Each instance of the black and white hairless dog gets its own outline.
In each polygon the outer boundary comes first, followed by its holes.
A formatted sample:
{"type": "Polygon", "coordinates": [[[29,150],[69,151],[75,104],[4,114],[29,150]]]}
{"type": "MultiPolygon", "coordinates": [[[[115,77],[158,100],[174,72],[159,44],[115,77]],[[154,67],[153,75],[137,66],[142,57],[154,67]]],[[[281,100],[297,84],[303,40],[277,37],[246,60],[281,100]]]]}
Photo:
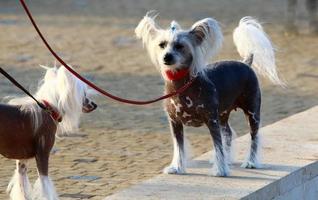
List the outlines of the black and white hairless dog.
{"type": "Polygon", "coordinates": [[[223,38],[221,29],[217,21],[211,18],[207,18],[197,22],[188,30],[183,30],[177,22],[173,21],[169,29],[161,29],[154,21],[157,15],[148,12],[135,29],[137,37],[142,40],[148,51],[152,62],[157,66],[165,81],[165,92],[170,93],[181,87],[191,79],[196,77],[195,81],[184,93],[166,100],[164,105],[169,119],[174,147],[174,154],[171,164],[164,169],[164,173],[173,174],[185,173],[185,150],[183,125],[197,127],[204,125],[208,127],[214,143],[215,155],[213,170],[213,176],[228,176],[230,159],[232,138],[233,132],[228,121],[231,111],[240,107],[244,112],[249,122],[251,139],[250,150],[246,160],[241,166],[245,168],[260,168],[259,155],[260,151],[259,138],[261,95],[258,79],[252,67],[256,72],[265,76],[276,84],[282,84],[277,74],[273,47],[268,37],[259,22],[251,17],[245,17],[241,19],[233,34],[234,42],[240,55],[244,60],[243,62],[235,61],[224,61],[208,64],[208,59],[213,57],[221,46],[223,38]]]}

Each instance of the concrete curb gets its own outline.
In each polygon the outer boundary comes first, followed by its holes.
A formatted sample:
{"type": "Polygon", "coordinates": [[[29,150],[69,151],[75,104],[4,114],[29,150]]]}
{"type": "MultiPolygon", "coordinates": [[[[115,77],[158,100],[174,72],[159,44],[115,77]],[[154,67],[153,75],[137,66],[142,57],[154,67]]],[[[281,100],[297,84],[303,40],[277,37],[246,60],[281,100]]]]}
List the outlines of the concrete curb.
{"type": "Polygon", "coordinates": [[[264,139],[263,146],[263,165],[262,169],[241,169],[240,165],[244,159],[249,146],[250,136],[246,135],[235,140],[236,146],[236,161],[231,167],[231,176],[224,178],[208,176],[211,166],[208,161],[212,155],[211,151],[193,160],[185,175],[160,175],[137,185],[114,194],[105,198],[105,200],[130,199],[171,199],[175,200],[180,199],[184,200],[197,199],[225,199],[264,200],[268,199],[281,200],[303,199],[305,200],[318,199],[318,157],[318,105],[308,110],[277,122],[261,129],[261,133],[264,139]]]}

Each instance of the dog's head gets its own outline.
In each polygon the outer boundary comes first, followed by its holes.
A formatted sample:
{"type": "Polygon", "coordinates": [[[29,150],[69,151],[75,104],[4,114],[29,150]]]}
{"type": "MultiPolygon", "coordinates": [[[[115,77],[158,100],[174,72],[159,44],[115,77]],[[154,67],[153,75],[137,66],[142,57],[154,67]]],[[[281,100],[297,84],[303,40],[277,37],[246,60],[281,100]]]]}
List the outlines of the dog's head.
{"type": "Polygon", "coordinates": [[[162,29],[154,22],[157,15],[152,12],[148,12],[144,18],[140,22],[136,28],[135,31],[137,38],[141,39],[146,47],[152,61],[159,69],[165,79],[167,79],[166,71],[177,71],[188,68],[192,77],[196,77],[200,72],[204,72],[208,59],[214,55],[220,47],[223,39],[222,33],[218,22],[211,18],[204,19],[197,22],[188,30],[183,30],[177,22],[173,21],[168,29],[162,29]]]}
{"type": "Polygon", "coordinates": [[[89,113],[93,111],[97,108],[97,104],[93,101],[92,101],[90,97],[92,93],[93,92],[88,92],[92,90],[87,90],[83,99],[82,110],[83,113],[89,113]]]}
{"type": "Polygon", "coordinates": [[[94,103],[91,99],[94,95],[93,90],[89,89],[87,85],[76,77],[63,67],[58,68],[56,67],[52,68],[41,66],[46,69],[46,73],[37,93],[36,97],[40,99],[47,100],[51,104],[56,107],[58,111],[62,114],[63,118],[62,122],[58,126],[59,133],[67,133],[78,130],[79,123],[80,117],[82,113],[87,113],[91,112],[97,108],[97,104],[94,103]]]}
{"type": "Polygon", "coordinates": [[[93,90],[89,89],[87,85],[76,77],[63,67],[60,67],[57,71],[57,86],[59,90],[59,95],[58,93],[59,101],[59,105],[63,110],[67,110],[68,112],[73,113],[76,111],[85,113],[89,113],[97,108],[97,104],[92,101],[91,99],[95,94],[93,90]]]}

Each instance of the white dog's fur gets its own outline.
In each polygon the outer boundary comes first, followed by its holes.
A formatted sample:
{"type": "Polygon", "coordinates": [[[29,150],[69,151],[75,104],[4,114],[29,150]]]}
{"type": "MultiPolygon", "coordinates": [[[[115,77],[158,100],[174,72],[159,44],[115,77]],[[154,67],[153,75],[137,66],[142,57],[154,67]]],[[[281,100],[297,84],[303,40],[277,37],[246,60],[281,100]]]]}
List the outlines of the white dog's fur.
{"type": "MultiPolygon", "coordinates": [[[[175,36],[177,32],[185,32],[176,21],[173,21],[170,28],[166,30],[160,28],[154,21],[157,16],[154,12],[148,12],[144,18],[140,22],[136,28],[135,31],[137,38],[142,39],[143,44],[145,45],[148,51],[151,60],[158,68],[164,78],[166,78],[165,70],[168,66],[163,63],[162,58],[171,47],[164,50],[160,49],[158,45],[159,41],[163,40],[167,40],[169,45],[169,41],[173,41],[175,36]],[[175,30],[171,31],[172,27],[175,30]]],[[[215,55],[218,51],[222,45],[223,37],[221,29],[217,21],[211,18],[206,18],[195,23],[191,28],[192,30],[199,29],[205,33],[206,38],[200,46],[195,47],[191,45],[191,41],[185,41],[191,49],[190,50],[192,53],[194,60],[190,68],[190,72],[193,77],[197,76],[199,74],[204,74],[204,72],[208,63],[208,59],[215,55]]],[[[176,65],[180,64],[180,59],[176,64],[176,65]]],[[[169,66],[170,68],[175,66],[169,66]]]]}
{"type": "Polygon", "coordinates": [[[257,73],[264,76],[268,78],[275,84],[280,85],[285,85],[278,76],[277,71],[274,48],[269,38],[263,29],[260,23],[255,19],[248,16],[241,19],[238,27],[236,27],[233,33],[233,37],[234,43],[240,55],[243,59],[247,59],[249,55],[253,54],[253,66],[257,73]]]}
{"type": "Polygon", "coordinates": [[[256,138],[255,141],[251,141],[251,142],[248,153],[245,160],[241,166],[241,167],[246,168],[261,168],[262,166],[261,162],[262,138],[260,133],[258,133],[256,138]],[[255,147],[256,145],[256,149],[255,147]]]}
{"type": "MultiPolygon", "coordinates": [[[[253,63],[252,67],[261,75],[265,76],[271,80],[275,84],[284,85],[283,81],[278,77],[277,68],[275,62],[275,57],[274,48],[269,38],[258,21],[250,16],[242,18],[233,33],[233,37],[234,43],[240,55],[243,59],[247,59],[250,54],[253,54],[253,63]]],[[[139,23],[135,30],[137,38],[141,39],[149,54],[151,60],[158,68],[164,77],[167,76],[163,72],[168,66],[162,63],[162,57],[171,49],[167,48],[164,50],[160,49],[158,45],[159,41],[164,39],[168,41],[173,41],[177,32],[185,32],[176,21],[172,21],[169,29],[162,29],[154,22],[158,14],[153,11],[149,11],[139,23]]],[[[192,54],[194,59],[193,66],[190,67],[191,73],[193,77],[200,73],[204,73],[208,63],[208,60],[214,56],[222,46],[223,38],[222,31],[217,21],[212,18],[207,18],[194,23],[190,30],[200,29],[206,37],[200,45],[194,48],[190,41],[184,41],[189,43],[191,48],[192,54]]],[[[179,65],[178,61],[175,65],[179,65]]]]}
{"type": "Polygon", "coordinates": [[[59,199],[57,193],[56,193],[54,185],[51,179],[47,176],[43,176],[39,175],[39,177],[36,181],[33,187],[32,198],[32,200],[57,200],[59,199]]]}
{"type": "Polygon", "coordinates": [[[7,188],[7,192],[10,192],[10,199],[15,200],[31,200],[31,187],[27,174],[27,169],[26,165],[27,161],[21,161],[16,161],[16,169],[12,178],[9,183],[8,187],[7,188]],[[20,167],[23,163],[24,167],[20,167]]]}
{"type": "MultiPolygon", "coordinates": [[[[173,157],[170,165],[165,168],[164,168],[163,172],[166,174],[181,174],[185,173],[185,167],[187,166],[186,161],[187,163],[187,152],[183,152],[181,148],[178,144],[175,137],[172,137],[173,141],[173,157]]],[[[172,132],[172,128],[170,123],[171,134],[172,132]]],[[[185,145],[187,145],[185,141],[185,145]]],[[[187,139],[183,140],[186,141],[186,140],[187,139]]]]}
{"type": "MultiPolygon", "coordinates": [[[[46,69],[46,73],[44,79],[40,83],[38,90],[34,96],[39,100],[46,100],[60,111],[63,116],[63,119],[61,123],[58,123],[58,128],[57,135],[64,134],[77,131],[79,124],[80,117],[82,113],[82,108],[83,100],[90,92],[86,84],[79,80],[62,66],[59,68],[55,67],[51,68],[45,66],[41,66],[46,69]]],[[[12,105],[22,105],[21,110],[31,111],[33,118],[33,122],[35,130],[40,126],[42,122],[41,115],[41,109],[38,105],[34,104],[34,100],[29,97],[25,97],[21,98],[15,98],[7,102],[12,105]]]]}

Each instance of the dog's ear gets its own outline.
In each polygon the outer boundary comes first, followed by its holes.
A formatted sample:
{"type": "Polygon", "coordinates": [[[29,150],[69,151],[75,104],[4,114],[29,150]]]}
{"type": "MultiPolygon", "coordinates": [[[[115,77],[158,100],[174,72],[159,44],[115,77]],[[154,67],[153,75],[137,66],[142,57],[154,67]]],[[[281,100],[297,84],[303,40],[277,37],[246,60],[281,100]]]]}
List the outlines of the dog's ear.
{"type": "Polygon", "coordinates": [[[159,14],[155,11],[149,11],[139,23],[135,30],[135,35],[136,33],[137,38],[142,40],[144,44],[146,44],[155,37],[158,32],[160,28],[158,26],[155,22],[155,19],[158,15],[159,14]]]}
{"type": "Polygon", "coordinates": [[[67,91],[69,89],[71,89],[72,90],[76,82],[76,79],[74,75],[69,72],[66,68],[62,67],[59,67],[57,71],[57,87],[62,88],[60,89],[65,89],[67,91]]]}
{"type": "Polygon", "coordinates": [[[48,81],[55,80],[57,75],[57,68],[53,67],[54,68],[47,67],[49,66],[40,65],[40,67],[46,70],[46,72],[43,80],[46,81],[48,81]]]}
{"type": "Polygon", "coordinates": [[[206,18],[204,19],[199,21],[194,24],[193,25],[191,28],[189,33],[194,37],[196,44],[197,45],[201,45],[204,40],[211,40],[207,42],[210,42],[215,41],[215,42],[221,38],[222,36],[221,28],[220,27],[218,22],[212,18],[206,18]]]}
{"type": "Polygon", "coordinates": [[[181,26],[175,21],[172,21],[170,25],[170,30],[172,33],[176,31],[181,30],[181,26]]]}
{"type": "Polygon", "coordinates": [[[194,45],[199,46],[203,49],[204,49],[204,56],[207,57],[214,56],[221,46],[223,41],[223,36],[221,28],[218,22],[212,18],[206,18],[204,19],[199,21],[194,24],[193,25],[190,30],[189,33],[190,36],[194,42],[194,45]]]}

